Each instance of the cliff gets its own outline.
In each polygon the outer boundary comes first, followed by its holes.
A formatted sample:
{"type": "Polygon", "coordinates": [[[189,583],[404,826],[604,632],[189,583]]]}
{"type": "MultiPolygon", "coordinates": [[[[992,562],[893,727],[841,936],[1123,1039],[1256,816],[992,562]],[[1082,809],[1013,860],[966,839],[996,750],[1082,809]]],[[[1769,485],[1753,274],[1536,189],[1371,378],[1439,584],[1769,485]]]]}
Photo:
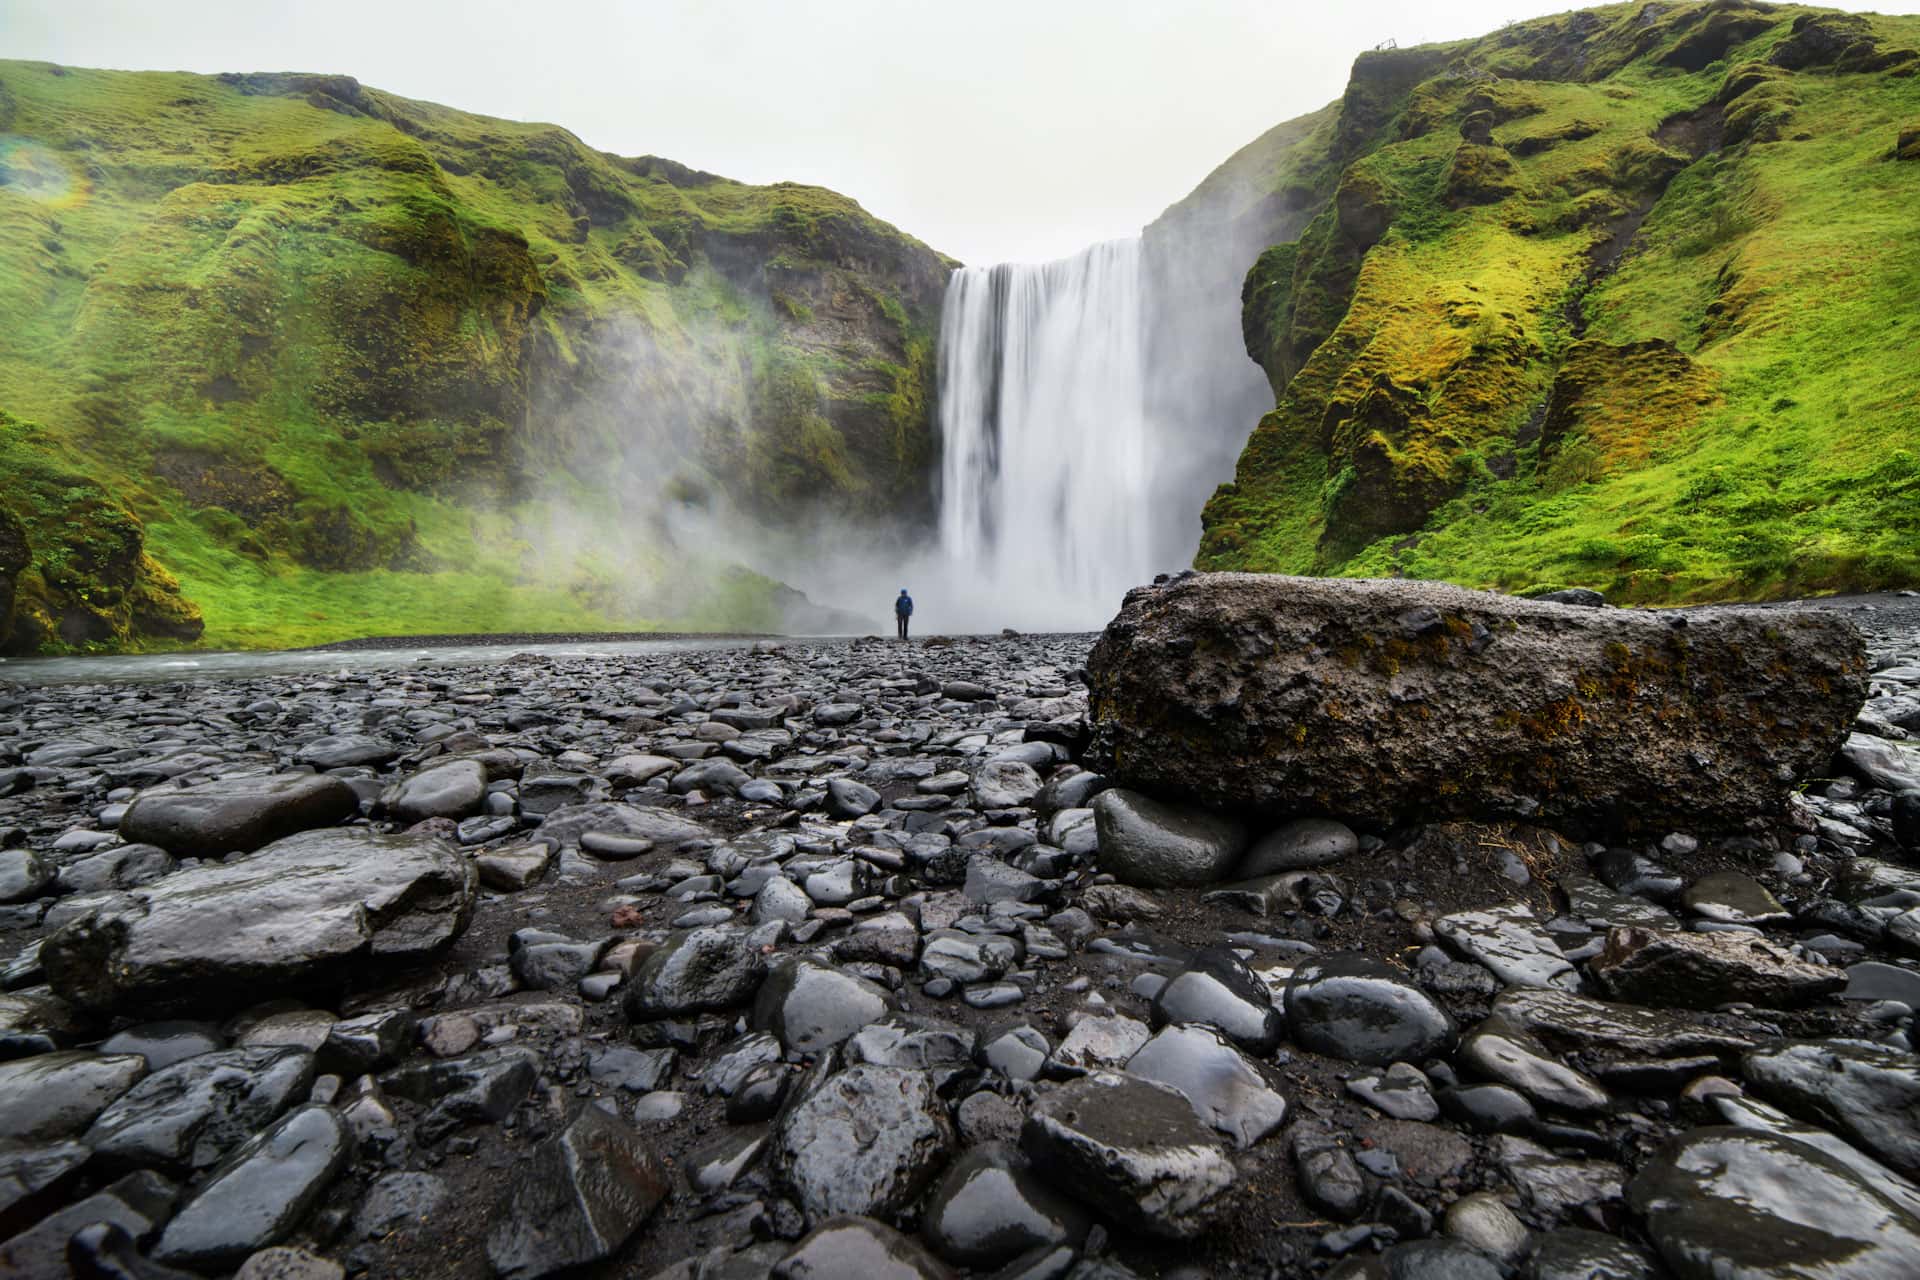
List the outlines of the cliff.
{"type": "Polygon", "coordinates": [[[587,629],[612,625],[777,626],[774,586],[724,572],[723,537],[775,530],[853,505],[877,523],[916,526],[930,515],[934,329],[950,262],[831,191],[788,183],[754,188],[659,158],[603,155],[560,128],[491,119],[381,93],[344,76],[129,74],[0,61],[0,462],[0,581],[11,585],[11,650],[181,644],[290,644],[372,632],[587,629]]]}
{"type": "Polygon", "coordinates": [[[1618,5],[1512,25],[1481,40],[1362,54],[1343,97],[1303,144],[1276,154],[1259,181],[1266,200],[1302,211],[1298,233],[1275,236],[1243,281],[1242,336],[1277,396],[1242,451],[1235,478],[1207,503],[1199,568],[1435,578],[1511,590],[1581,585],[1640,602],[1759,597],[1920,582],[1913,512],[1920,451],[1920,169],[1911,144],[1920,116],[1920,20],[1718,0],[1618,5]]]}

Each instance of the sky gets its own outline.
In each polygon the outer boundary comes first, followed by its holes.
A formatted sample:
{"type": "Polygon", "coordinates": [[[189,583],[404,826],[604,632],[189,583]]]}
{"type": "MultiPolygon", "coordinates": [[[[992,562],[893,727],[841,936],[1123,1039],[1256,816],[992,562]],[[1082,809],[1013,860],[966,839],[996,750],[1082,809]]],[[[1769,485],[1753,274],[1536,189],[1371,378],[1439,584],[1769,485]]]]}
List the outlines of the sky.
{"type": "MultiPolygon", "coordinates": [[[[1470,36],[1566,6],[1525,0],[1340,0],[1307,4],[1276,0],[630,0],[6,0],[0,0],[0,56],[139,70],[344,72],[375,88],[489,115],[559,124],[605,152],[660,155],[747,182],[799,181],[832,187],[939,250],[972,264],[1053,259],[1138,230],[1236,150],[1274,125],[1339,97],[1354,55],[1391,38],[1402,45],[1470,36]]],[[[1920,12],[1920,0],[1885,0],[1880,12],[1920,12]]]]}

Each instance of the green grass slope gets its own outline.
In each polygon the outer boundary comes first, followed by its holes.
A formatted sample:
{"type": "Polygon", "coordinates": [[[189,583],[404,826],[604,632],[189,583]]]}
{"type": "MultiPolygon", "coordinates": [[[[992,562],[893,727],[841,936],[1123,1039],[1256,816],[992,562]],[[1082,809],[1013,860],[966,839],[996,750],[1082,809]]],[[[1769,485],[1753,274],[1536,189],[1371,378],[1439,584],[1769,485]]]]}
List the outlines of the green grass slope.
{"type": "Polygon", "coordinates": [[[1277,404],[1250,437],[1235,478],[1208,503],[1199,568],[1435,578],[1511,590],[1584,584],[1637,603],[1731,599],[1920,583],[1920,105],[1920,20],[1717,0],[1617,5],[1516,25],[1478,41],[1362,55],[1322,146],[1290,149],[1266,179],[1272,192],[1315,210],[1303,233],[1263,254],[1243,286],[1243,336],[1276,388],[1277,404]]]}
{"type": "Polygon", "coordinates": [[[606,156],[556,127],[489,119],[377,92],[342,76],[119,73],[0,61],[0,509],[25,537],[28,563],[10,577],[12,651],[180,645],[288,645],[369,633],[774,625],[772,585],[741,577],[675,530],[690,518],[771,528],[852,505],[883,521],[924,520],[932,455],[933,336],[949,262],[831,191],[790,184],[752,188],[661,159],[606,156]]]}

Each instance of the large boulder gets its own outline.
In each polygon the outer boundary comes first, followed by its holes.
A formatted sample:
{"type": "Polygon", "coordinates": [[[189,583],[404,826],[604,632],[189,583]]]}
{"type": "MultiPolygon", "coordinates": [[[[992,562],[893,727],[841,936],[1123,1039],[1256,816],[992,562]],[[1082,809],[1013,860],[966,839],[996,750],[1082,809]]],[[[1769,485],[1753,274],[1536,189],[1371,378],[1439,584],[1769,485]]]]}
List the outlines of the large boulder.
{"type": "Polygon", "coordinates": [[[394,967],[435,956],[463,932],[472,914],[477,878],[469,860],[439,838],[415,835],[379,835],[358,827],[295,834],[233,863],[202,865],[123,894],[62,926],[46,939],[40,955],[54,993],[77,1006],[101,1012],[220,1012],[284,993],[336,985],[364,967],[389,975],[394,967]]]}
{"type": "Polygon", "coordinates": [[[1284,817],[1309,812],[1351,817],[1382,826],[1454,816],[1523,816],[1594,828],[1733,829],[1780,814],[1795,781],[1826,767],[1865,699],[1867,664],[1863,639],[1852,623],[1832,613],[1742,608],[1662,612],[1578,608],[1421,582],[1310,579],[1252,574],[1207,574],[1130,592],[1088,661],[1096,747],[1120,785],[1216,807],[1284,817]]]}

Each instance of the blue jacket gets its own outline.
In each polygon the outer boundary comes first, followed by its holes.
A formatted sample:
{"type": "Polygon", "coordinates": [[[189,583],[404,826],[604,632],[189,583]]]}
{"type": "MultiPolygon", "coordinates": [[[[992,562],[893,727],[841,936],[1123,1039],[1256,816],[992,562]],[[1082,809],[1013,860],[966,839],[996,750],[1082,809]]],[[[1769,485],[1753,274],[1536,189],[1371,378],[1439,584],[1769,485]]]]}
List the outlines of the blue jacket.
{"type": "Polygon", "coordinates": [[[914,607],[912,599],[904,592],[895,600],[895,610],[897,615],[903,617],[912,615],[914,607]]]}

